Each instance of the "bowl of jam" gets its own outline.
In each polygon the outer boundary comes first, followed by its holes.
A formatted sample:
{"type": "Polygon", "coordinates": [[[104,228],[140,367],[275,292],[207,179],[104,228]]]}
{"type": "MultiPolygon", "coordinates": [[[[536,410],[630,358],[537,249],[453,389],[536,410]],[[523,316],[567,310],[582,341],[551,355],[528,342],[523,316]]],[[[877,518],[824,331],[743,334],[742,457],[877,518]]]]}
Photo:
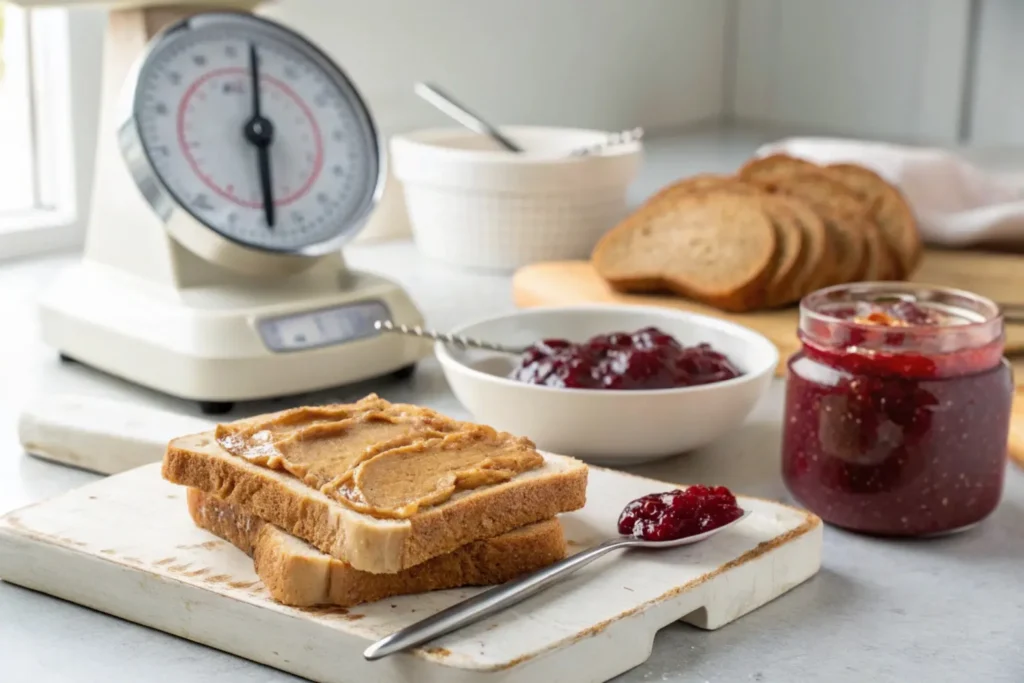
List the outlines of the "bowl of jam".
{"type": "Polygon", "coordinates": [[[687,452],[710,443],[742,423],[769,385],[779,358],[775,346],[763,336],[745,327],[710,317],[664,308],[611,305],[585,305],[521,310],[459,327],[452,332],[526,349],[518,356],[463,350],[439,344],[434,349],[452,391],[475,420],[532,439],[539,448],[603,464],[632,464],[687,452]]]}
{"type": "Polygon", "coordinates": [[[1013,389],[1012,370],[1003,356],[1004,326],[998,307],[991,301],[964,291],[905,283],[865,283],[827,288],[811,294],[801,302],[799,329],[802,349],[788,361],[781,467],[787,488],[798,501],[827,522],[853,531],[884,536],[923,536],[947,533],[979,523],[995,509],[1002,494],[1013,389]]]}

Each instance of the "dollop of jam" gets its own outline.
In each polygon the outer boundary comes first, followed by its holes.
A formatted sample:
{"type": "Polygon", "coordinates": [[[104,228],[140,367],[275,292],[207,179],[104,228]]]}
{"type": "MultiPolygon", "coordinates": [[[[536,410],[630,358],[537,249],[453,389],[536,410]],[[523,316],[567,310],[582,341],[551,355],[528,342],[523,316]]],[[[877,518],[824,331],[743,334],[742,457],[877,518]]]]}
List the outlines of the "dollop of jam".
{"type": "Polygon", "coordinates": [[[704,533],[726,525],[741,517],[743,513],[731,491],[727,487],[695,485],[682,490],[651,494],[630,502],[622,512],[618,521],[618,533],[651,541],[669,541],[704,533]]]}
{"type": "Polygon", "coordinates": [[[560,388],[614,390],[644,390],[674,388],[708,384],[735,378],[742,374],[730,359],[706,343],[685,347],[671,336],[654,327],[647,327],[630,334],[621,332],[596,336],[583,343],[573,343],[563,339],[546,339],[531,346],[523,355],[510,377],[521,382],[560,388]]]}

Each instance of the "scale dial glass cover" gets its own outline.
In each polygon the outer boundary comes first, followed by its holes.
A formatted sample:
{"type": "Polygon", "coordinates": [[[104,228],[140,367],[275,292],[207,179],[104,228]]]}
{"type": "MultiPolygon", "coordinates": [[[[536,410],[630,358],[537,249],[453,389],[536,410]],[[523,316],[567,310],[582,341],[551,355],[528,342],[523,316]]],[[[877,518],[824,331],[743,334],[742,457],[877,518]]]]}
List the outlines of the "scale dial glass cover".
{"type": "Polygon", "coordinates": [[[203,225],[235,243],[269,252],[316,255],[330,251],[358,232],[375,203],[381,183],[381,151],[372,118],[353,84],[331,60],[301,36],[275,23],[247,14],[219,12],[197,14],[156,37],[140,64],[134,83],[128,129],[142,150],[145,164],[128,162],[137,183],[162,218],[180,207],[203,225]],[[273,130],[262,169],[259,146],[249,136],[256,109],[273,130]],[[254,53],[256,61],[256,90],[253,78],[254,53]]]}

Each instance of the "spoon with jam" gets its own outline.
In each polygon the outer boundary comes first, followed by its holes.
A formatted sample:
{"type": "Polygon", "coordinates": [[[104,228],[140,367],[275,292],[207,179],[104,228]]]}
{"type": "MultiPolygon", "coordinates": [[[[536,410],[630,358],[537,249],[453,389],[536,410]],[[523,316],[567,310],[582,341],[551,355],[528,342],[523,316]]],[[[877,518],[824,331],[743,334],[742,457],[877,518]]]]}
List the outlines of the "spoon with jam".
{"type": "Polygon", "coordinates": [[[664,549],[697,543],[733,526],[752,513],[738,506],[735,496],[727,488],[696,485],[686,489],[648,495],[628,503],[618,519],[618,530],[621,535],[514,581],[491,588],[379,640],[364,651],[364,658],[372,661],[420,645],[501,611],[545,589],[609,552],[627,548],[664,549]]]}

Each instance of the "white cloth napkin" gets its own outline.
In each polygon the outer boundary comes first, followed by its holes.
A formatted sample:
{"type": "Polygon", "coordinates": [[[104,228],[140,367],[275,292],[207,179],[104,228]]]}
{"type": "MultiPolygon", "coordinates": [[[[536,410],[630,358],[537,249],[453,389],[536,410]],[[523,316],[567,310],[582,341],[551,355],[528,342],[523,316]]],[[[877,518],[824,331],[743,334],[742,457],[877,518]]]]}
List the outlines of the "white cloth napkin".
{"type": "Polygon", "coordinates": [[[757,157],[783,153],[821,164],[852,162],[870,168],[900,189],[915,212],[924,241],[933,244],[954,247],[985,246],[1024,250],[1024,183],[1008,175],[998,175],[985,172],[953,153],[938,149],[913,147],[863,141],[825,138],[790,138],[763,146],[757,153],[757,157]]]}

